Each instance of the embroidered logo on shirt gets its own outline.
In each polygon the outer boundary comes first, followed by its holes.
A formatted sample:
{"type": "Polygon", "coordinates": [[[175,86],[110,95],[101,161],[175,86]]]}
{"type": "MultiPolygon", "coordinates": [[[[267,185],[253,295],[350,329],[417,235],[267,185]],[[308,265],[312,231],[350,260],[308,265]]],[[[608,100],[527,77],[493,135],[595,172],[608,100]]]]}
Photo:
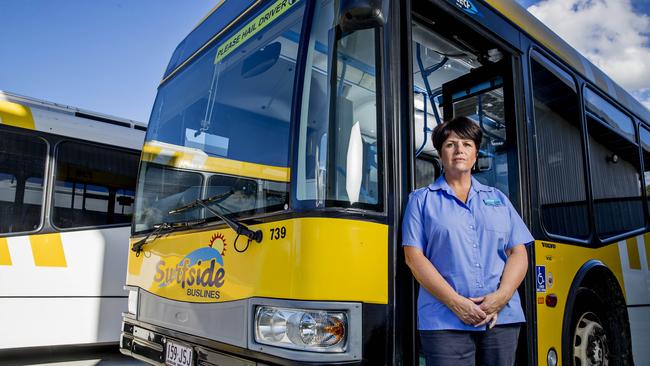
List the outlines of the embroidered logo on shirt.
{"type": "Polygon", "coordinates": [[[503,204],[503,202],[499,199],[483,199],[484,204],[488,206],[502,206],[503,204]]]}

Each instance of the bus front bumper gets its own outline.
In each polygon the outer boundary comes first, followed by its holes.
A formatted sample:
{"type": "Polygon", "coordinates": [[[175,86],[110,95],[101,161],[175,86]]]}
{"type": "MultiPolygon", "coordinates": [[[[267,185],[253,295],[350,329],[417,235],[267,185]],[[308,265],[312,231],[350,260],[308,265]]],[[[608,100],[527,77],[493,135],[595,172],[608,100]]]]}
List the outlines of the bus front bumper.
{"type": "Polygon", "coordinates": [[[125,321],[122,327],[122,331],[120,339],[120,353],[153,365],[166,365],[168,345],[170,342],[176,345],[189,348],[192,355],[190,365],[215,366],[266,366],[267,364],[253,361],[218,351],[211,348],[189,342],[183,337],[174,338],[163,334],[164,330],[158,329],[155,331],[125,321]]]}

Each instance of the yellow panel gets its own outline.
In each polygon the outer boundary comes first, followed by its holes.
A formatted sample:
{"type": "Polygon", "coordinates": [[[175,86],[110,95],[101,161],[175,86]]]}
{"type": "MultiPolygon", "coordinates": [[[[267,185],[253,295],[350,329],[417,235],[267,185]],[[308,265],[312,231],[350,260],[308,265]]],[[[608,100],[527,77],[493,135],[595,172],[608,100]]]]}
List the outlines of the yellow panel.
{"type": "Polygon", "coordinates": [[[12,265],[12,263],[10,253],[8,248],[7,239],[5,238],[0,238],[0,265],[12,265]]]}
{"type": "Polygon", "coordinates": [[[279,167],[246,162],[208,156],[201,150],[168,144],[154,143],[147,143],[143,148],[142,160],[180,168],[235,175],[240,176],[284,182],[289,182],[290,176],[290,169],[285,167],[279,167]]]}
{"type": "Polygon", "coordinates": [[[67,267],[65,256],[60,234],[58,233],[51,233],[53,234],[34,235],[29,237],[30,242],[32,249],[35,266],[56,267],[67,267]]]}
{"type": "MultiPolygon", "coordinates": [[[[131,250],[129,258],[127,284],[141,287],[148,291],[170,299],[192,302],[219,302],[255,297],[266,297],[305,300],[354,301],[382,304],[388,303],[388,229],[386,225],[352,220],[321,218],[301,218],[256,225],[250,229],[261,229],[265,239],[260,243],[252,242],[245,252],[237,252],[234,247],[235,234],[230,228],[161,237],[145,245],[145,251],[137,257],[131,250]]],[[[246,238],[242,236],[237,243],[237,250],[243,250],[246,245],[246,238]]]]}
{"type": "MultiPolygon", "coordinates": [[[[142,268],[144,267],[143,260],[145,259],[141,253],[136,256],[133,251],[129,250],[129,254],[127,262],[127,277],[132,276],[136,277],[140,276],[142,268]]],[[[129,248],[131,248],[133,244],[139,240],[131,240],[130,243],[129,248]]],[[[127,282],[128,285],[128,279],[127,282]]]]}
{"type": "Polygon", "coordinates": [[[30,108],[23,105],[2,100],[0,100],[0,124],[3,124],[33,130],[35,129],[35,123],[30,108]]]}
{"type": "Polygon", "coordinates": [[[629,264],[630,268],[633,269],[640,270],[641,266],[640,257],[636,237],[633,237],[626,240],[626,244],[628,256],[629,264]]]}
{"type": "Polygon", "coordinates": [[[544,301],[537,301],[537,321],[538,361],[539,365],[545,365],[547,352],[552,346],[558,353],[558,359],[562,360],[562,349],[561,344],[563,317],[570,287],[578,271],[588,260],[595,259],[601,261],[610,269],[617,279],[622,291],[625,295],[620,256],[617,242],[600,248],[590,248],[549,242],[535,241],[535,265],[540,266],[545,266],[547,277],[546,292],[537,292],[536,296],[538,300],[543,300],[547,294],[555,294],[558,300],[556,308],[548,307],[544,301]],[[549,277],[552,277],[552,281],[548,281],[549,277]]]}

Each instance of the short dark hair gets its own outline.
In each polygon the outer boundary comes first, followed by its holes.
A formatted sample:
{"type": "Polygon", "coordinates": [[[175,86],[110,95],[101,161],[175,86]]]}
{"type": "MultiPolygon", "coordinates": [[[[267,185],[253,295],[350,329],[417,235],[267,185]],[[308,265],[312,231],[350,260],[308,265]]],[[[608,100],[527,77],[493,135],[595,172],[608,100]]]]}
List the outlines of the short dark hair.
{"type": "Polygon", "coordinates": [[[452,132],[459,136],[460,138],[473,140],[478,151],[480,147],[483,133],[477,123],[466,117],[461,116],[437,125],[434,129],[431,137],[433,145],[440,155],[442,145],[448,138],[452,132]]]}

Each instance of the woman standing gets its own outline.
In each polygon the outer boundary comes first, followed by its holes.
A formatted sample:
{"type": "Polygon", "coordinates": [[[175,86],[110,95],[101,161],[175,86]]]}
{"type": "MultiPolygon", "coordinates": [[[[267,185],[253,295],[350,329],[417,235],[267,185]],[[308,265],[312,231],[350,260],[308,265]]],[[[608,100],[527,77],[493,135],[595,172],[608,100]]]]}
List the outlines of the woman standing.
{"type": "Polygon", "coordinates": [[[428,366],[439,365],[513,365],[521,322],[525,321],[517,290],[525,275],[528,263],[525,245],[534,239],[506,196],[495,188],[483,185],[470,175],[477,158],[483,132],[478,125],[466,117],[460,117],[437,126],[432,135],[433,144],[439,154],[444,174],[430,185],[417,190],[410,195],[403,223],[403,245],[407,264],[420,285],[418,300],[418,324],[423,352],[428,366]]]}

